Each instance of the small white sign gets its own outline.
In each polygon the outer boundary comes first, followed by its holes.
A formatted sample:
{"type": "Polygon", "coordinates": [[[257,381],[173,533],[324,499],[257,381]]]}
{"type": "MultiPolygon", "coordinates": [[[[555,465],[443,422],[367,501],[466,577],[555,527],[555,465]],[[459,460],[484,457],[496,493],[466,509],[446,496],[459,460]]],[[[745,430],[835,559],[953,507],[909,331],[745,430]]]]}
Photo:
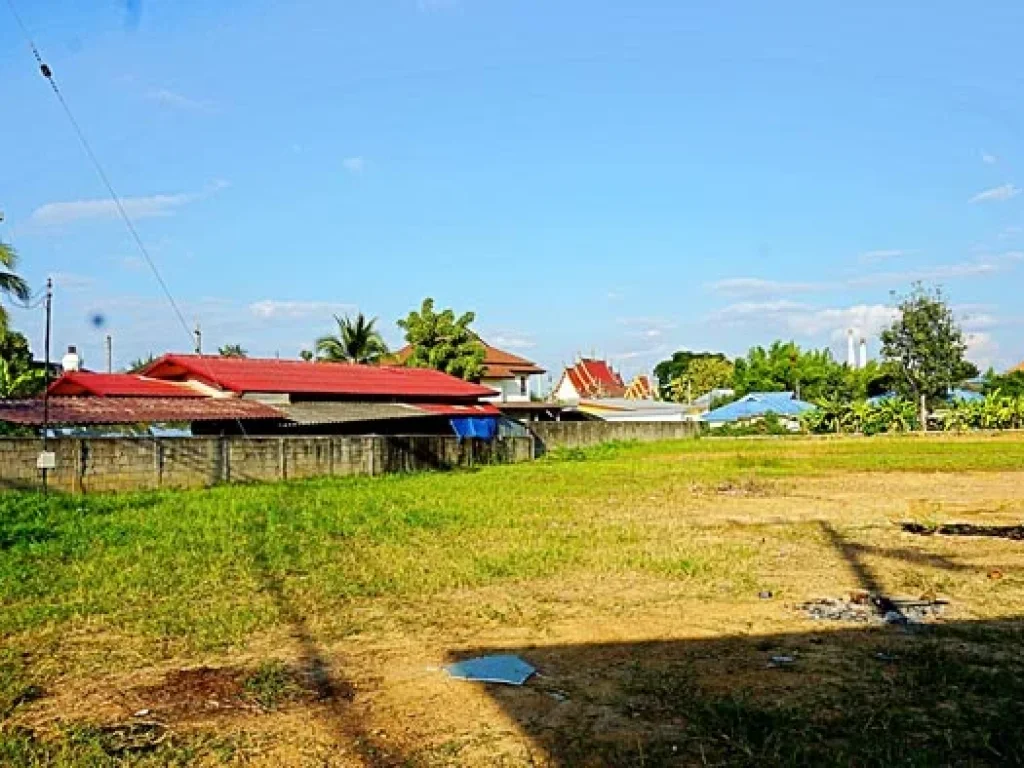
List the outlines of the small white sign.
{"type": "Polygon", "coordinates": [[[51,451],[42,451],[37,458],[37,469],[42,470],[52,470],[56,468],[56,454],[51,451]]]}

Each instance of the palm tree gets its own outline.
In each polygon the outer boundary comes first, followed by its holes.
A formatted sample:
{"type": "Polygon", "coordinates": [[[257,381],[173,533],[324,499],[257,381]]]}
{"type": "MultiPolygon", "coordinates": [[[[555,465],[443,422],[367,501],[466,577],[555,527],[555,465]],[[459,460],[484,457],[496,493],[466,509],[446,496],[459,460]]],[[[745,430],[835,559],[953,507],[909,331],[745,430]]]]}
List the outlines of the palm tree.
{"type": "Polygon", "coordinates": [[[219,356],[229,358],[247,358],[248,352],[239,344],[227,344],[222,346],[218,350],[219,356]]]}
{"type": "MultiPolygon", "coordinates": [[[[0,242],[0,297],[6,294],[23,302],[28,300],[31,296],[31,292],[26,282],[14,272],[17,265],[18,257],[16,252],[12,246],[0,242]]],[[[6,332],[8,325],[8,313],[0,304],[0,334],[6,332]]]]}
{"type": "Polygon", "coordinates": [[[382,357],[388,354],[388,349],[381,335],[375,328],[376,318],[368,320],[360,312],[355,318],[334,316],[339,329],[337,335],[324,336],[316,340],[316,348],[319,358],[327,361],[371,364],[379,362],[382,357]]]}

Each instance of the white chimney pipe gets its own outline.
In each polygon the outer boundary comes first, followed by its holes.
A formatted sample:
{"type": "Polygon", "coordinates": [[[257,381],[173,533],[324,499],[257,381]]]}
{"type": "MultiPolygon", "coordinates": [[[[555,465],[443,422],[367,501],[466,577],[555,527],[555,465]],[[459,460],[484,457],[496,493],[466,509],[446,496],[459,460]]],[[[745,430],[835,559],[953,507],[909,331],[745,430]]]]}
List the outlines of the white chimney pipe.
{"type": "Polygon", "coordinates": [[[847,363],[850,368],[856,368],[856,358],[854,338],[854,332],[852,328],[848,330],[848,348],[847,363]]]}
{"type": "Polygon", "coordinates": [[[867,352],[867,347],[866,340],[861,336],[860,343],[860,354],[859,367],[862,369],[866,368],[868,359],[867,352]]]}
{"type": "Polygon", "coordinates": [[[63,371],[68,372],[79,371],[81,366],[81,360],[74,345],[70,345],[67,352],[63,357],[61,363],[63,371]]]}

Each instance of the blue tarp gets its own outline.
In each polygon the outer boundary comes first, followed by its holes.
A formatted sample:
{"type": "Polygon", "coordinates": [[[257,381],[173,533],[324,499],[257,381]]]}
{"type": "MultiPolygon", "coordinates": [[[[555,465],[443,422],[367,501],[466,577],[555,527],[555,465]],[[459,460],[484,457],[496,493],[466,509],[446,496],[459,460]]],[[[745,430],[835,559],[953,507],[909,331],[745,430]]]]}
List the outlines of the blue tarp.
{"type": "Polygon", "coordinates": [[[457,417],[450,420],[452,427],[459,439],[474,438],[489,441],[494,439],[497,429],[497,417],[457,417]]]}
{"type": "Polygon", "coordinates": [[[521,685],[536,672],[535,668],[517,656],[511,655],[493,655],[470,659],[449,665],[446,669],[451,676],[460,679],[482,682],[501,683],[513,685],[521,685]]]}

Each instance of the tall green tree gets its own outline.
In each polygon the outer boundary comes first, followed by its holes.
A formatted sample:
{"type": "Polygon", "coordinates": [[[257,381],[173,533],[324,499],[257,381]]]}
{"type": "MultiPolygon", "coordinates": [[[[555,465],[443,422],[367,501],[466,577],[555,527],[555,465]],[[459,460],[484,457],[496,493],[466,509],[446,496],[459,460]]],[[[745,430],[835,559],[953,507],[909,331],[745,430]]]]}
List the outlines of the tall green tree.
{"type": "Polygon", "coordinates": [[[882,357],[892,365],[897,374],[894,383],[898,392],[916,404],[919,408],[921,428],[926,430],[930,405],[946,398],[953,387],[977,371],[965,358],[967,346],[963,334],[940,288],[928,289],[918,282],[907,296],[894,296],[898,301],[898,316],[891,326],[881,333],[882,357]]]}
{"type": "Polygon", "coordinates": [[[365,364],[376,364],[389,352],[382,336],[375,328],[377,318],[368,319],[360,312],[355,318],[334,316],[339,330],[337,334],[324,336],[316,340],[316,349],[319,357],[325,361],[365,364]]]}
{"type": "MultiPolygon", "coordinates": [[[[0,297],[13,297],[23,302],[28,300],[31,296],[31,292],[27,283],[15,272],[18,262],[18,256],[13,247],[0,241],[0,297]]],[[[4,333],[8,328],[9,319],[7,311],[0,302],[0,334],[4,333]]]]}
{"type": "Polygon", "coordinates": [[[684,372],[672,381],[671,389],[672,399],[678,402],[686,402],[690,399],[699,397],[716,389],[731,387],[734,374],[734,364],[721,356],[715,355],[693,358],[684,372]]]}
{"type": "Polygon", "coordinates": [[[700,361],[713,360],[728,363],[728,358],[723,353],[701,352],[694,352],[687,350],[681,350],[674,352],[671,358],[659,362],[654,368],[654,376],[657,382],[660,395],[663,399],[670,400],[675,398],[673,388],[674,382],[687,375],[690,366],[700,361]]]}
{"type": "Polygon", "coordinates": [[[846,394],[846,369],[835,361],[830,350],[803,350],[793,341],[775,341],[769,348],[759,346],[751,348],[746,357],[735,360],[734,388],[738,395],[759,391],[798,391],[803,400],[817,400],[827,395],[841,396],[846,394]]]}
{"type": "Polygon", "coordinates": [[[45,384],[45,369],[35,365],[27,339],[23,334],[14,331],[0,332],[0,398],[11,398],[30,397],[41,393],[45,384]]]}
{"type": "Polygon", "coordinates": [[[218,350],[219,357],[234,358],[245,358],[248,356],[248,352],[239,344],[228,344],[221,346],[218,350]]]}
{"type": "Polygon", "coordinates": [[[474,312],[466,312],[457,317],[452,309],[435,312],[433,298],[425,298],[419,311],[411,311],[406,318],[400,319],[396,324],[405,331],[405,339],[412,350],[405,364],[411,367],[432,368],[469,381],[478,381],[482,374],[485,349],[470,326],[475,319],[474,312]]]}

